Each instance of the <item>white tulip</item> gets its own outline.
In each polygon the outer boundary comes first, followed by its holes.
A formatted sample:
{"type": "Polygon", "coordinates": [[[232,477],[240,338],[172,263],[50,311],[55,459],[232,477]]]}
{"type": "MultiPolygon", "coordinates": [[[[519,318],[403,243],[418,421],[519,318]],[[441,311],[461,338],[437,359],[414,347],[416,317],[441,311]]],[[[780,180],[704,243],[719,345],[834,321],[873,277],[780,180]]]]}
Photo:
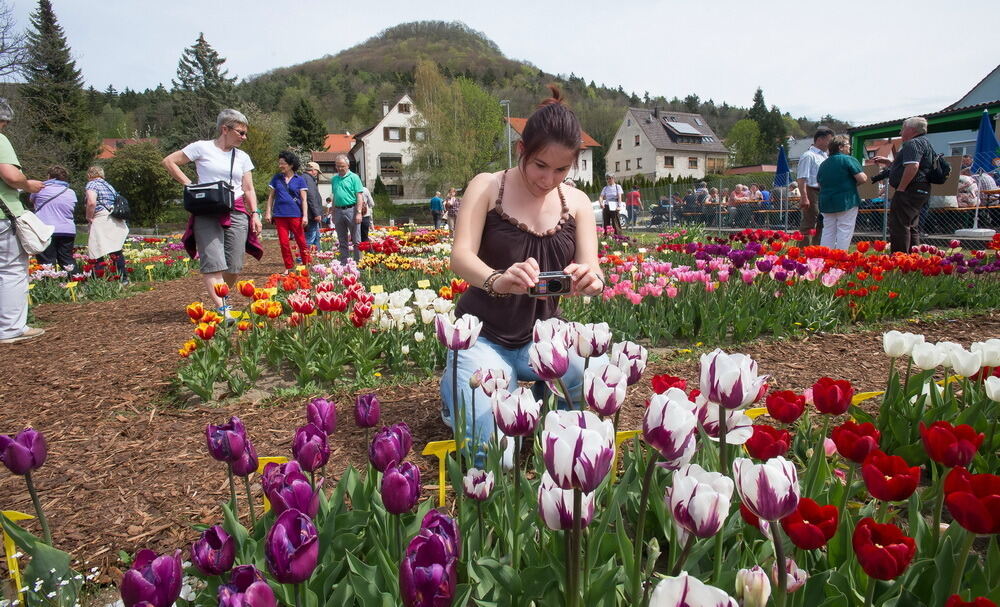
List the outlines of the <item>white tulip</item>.
{"type": "Polygon", "coordinates": [[[883,334],[883,345],[886,355],[892,358],[898,358],[909,354],[909,343],[903,333],[896,330],[892,330],[883,334]]]}
{"type": "Polygon", "coordinates": [[[433,322],[436,315],[435,309],[432,307],[427,308],[420,308],[421,321],[425,324],[429,324],[433,322]]]}
{"type": "Polygon", "coordinates": [[[718,588],[705,584],[696,578],[692,577],[686,572],[682,572],[679,576],[663,578],[657,585],[650,598],[649,607],[738,607],[737,601],[718,588]]]}
{"type": "Polygon", "coordinates": [[[990,376],[985,380],[984,385],[987,396],[989,399],[995,402],[1000,402],[1000,378],[994,376],[990,376]]]}
{"type": "Polygon", "coordinates": [[[452,310],[454,306],[453,302],[449,300],[442,298],[438,297],[433,300],[432,305],[435,312],[439,314],[446,314],[452,310]]]}
{"type": "Polygon", "coordinates": [[[944,361],[946,357],[946,352],[940,349],[933,344],[924,342],[917,344],[912,348],[911,357],[914,365],[921,369],[926,370],[933,369],[941,365],[944,361]]]}
{"type": "Polygon", "coordinates": [[[966,377],[970,377],[978,373],[982,366],[983,355],[981,351],[968,351],[962,348],[951,349],[949,353],[949,364],[955,370],[956,374],[966,377]]]}
{"type": "Polygon", "coordinates": [[[389,294],[389,302],[391,306],[399,308],[406,305],[413,293],[410,289],[405,288],[389,294]]]}
{"type": "Polygon", "coordinates": [[[389,294],[384,292],[374,294],[373,307],[380,307],[384,306],[388,303],[389,299],[389,294]]]}
{"type": "Polygon", "coordinates": [[[413,292],[414,305],[420,308],[426,308],[432,306],[434,300],[437,296],[437,294],[434,290],[428,289],[418,289],[413,292]]]}
{"type": "Polygon", "coordinates": [[[741,601],[743,607],[766,607],[771,594],[771,585],[768,576],[761,567],[756,565],[749,569],[742,569],[737,573],[736,584],[736,598],[741,601]]]}
{"type": "Polygon", "coordinates": [[[990,339],[984,342],[975,342],[970,345],[970,350],[981,352],[983,357],[982,364],[987,367],[995,367],[1000,366],[1000,339],[990,339]]]}

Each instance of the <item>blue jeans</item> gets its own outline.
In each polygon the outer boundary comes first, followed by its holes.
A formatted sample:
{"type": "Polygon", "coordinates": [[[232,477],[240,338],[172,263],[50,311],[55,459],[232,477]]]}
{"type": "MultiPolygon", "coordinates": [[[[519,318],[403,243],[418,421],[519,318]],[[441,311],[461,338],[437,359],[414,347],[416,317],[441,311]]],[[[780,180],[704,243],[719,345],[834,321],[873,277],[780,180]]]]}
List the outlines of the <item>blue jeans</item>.
{"type": "MultiPolygon", "coordinates": [[[[529,353],[530,343],[519,348],[509,349],[493,342],[481,335],[471,349],[460,351],[449,351],[440,385],[440,389],[443,403],[442,418],[445,424],[454,430],[455,410],[455,400],[452,394],[452,357],[458,353],[457,385],[462,401],[470,412],[472,406],[472,390],[469,385],[470,376],[478,369],[504,369],[511,379],[510,391],[517,387],[516,381],[540,381],[529,365],[529,353]]],[[[494,419],[490,400],[481,388],[476,388],[474,413],[465,415],[466,437],[471,438],[473,414],[476,420],[476,433],[479,444],[488,444],[494,434],[494,419]]],[[[586,406],[580,401],[583,383],[584,359],[571,352],[569,368],[562,379],[576,409],[582,409],[586,406]]],[[[534,391],[536,399],[541,399],[548,394],[548,389],[543,383],[535,385],[534,391]]],[[[607,356],[599,356],[590,361],[591,368],[608,362],[607,356]]],[[[559,407],[564,409],[567,405],[560,400],[559,407]]]]}
{"type": "Polygon", "coordinates": [[[306,225],[305,232],[305,237],[307,246],[314,246],[318,251],[320,248],[320,222],[310,219],[306,225]]]}

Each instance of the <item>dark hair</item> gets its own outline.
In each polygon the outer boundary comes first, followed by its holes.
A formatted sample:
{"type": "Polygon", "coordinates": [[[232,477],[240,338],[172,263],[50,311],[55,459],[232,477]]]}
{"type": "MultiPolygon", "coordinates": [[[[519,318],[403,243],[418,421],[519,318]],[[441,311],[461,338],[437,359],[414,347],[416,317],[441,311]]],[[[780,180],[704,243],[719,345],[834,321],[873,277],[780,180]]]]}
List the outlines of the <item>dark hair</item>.
{"type": "Polygon", "coordinates": [[[289,150],[285,150],[278,154],[278,158],[285,160],[286,163],[290,165],[293,172],[298,172],[300,165],[300,160],[297,154],[289,150]]]}
{"type": "Polygon", "coordinates": [[[830,127],[821,126],[817,128],[814,134],[813,141],[817,141],[821,137],[834,135],[834,132],[830,127]]]}
{"type": "Polygon", "coordinates": [[[527,163],[545,147],[554,143],[575,150],[575,159],[579,156],[582,140],[580,123],[575,114],[565,103],[561,92],[557,86],[552,84],[548,85],[553,97],[543,100],[528,119],[521,136],[522,149],[520,163],[527,163]]]}
{"type": "Polygon", "coordinates": [[[67,169],[60,165],[53,165],[48,169],[47,174],[49,178],[68,182],[69,178],[67,169]]]}

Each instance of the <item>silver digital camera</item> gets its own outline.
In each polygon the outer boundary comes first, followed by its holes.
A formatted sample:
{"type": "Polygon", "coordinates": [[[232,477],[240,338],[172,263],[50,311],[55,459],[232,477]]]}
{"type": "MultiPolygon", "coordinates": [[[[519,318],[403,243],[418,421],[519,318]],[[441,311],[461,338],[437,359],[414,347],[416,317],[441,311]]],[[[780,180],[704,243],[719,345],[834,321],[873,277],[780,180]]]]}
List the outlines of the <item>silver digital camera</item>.
{"type": "Polygon", "coordinates": [[[528,295],[532,297],[546,297],[564,295],[569,294],[572,289],[572,276],[562,272],[556,271],[554,272],[541,272],[535,286],[529,288],[528,295]]]}

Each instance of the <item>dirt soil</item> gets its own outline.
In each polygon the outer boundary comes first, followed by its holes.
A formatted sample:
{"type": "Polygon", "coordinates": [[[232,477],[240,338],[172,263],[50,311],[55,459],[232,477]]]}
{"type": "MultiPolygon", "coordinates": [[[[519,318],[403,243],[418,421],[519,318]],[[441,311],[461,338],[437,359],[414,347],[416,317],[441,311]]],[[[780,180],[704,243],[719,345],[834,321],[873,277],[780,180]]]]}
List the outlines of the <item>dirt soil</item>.
{"type": "MultiPolygon", "coordinates": [[[[34,310],[39,325],[46,327],[46,334],[37,339],[0,347],[0,432],[13,434],[29,424],[45,434],[49,447],[48,462],[34,474],[43,506],[50,519],[56,545],[76,556],[81,567],[99,566],[105,572],[99,582],[117,580],[118,550],[133,552],[143,547],[164,551],[187,545],[197,536],[190,526],[221,521],[219,504],[229,497],[224,468],[206,454],[203,428],[237,414],[246,424],[260,456],[289,455],[293,431],[304,419],[304,399],[244,398],[206,406],[179,408],[170,382],[180,361],[176,349],[192,333],[183,306],[203,298],[200,277],[194,275],[175,281],[151,284],[151,290],[110,302],[41,305],[34,310]]],[[[850,380],[859,391],[882,389],[887,373],[887,360],[882,352],[881,331],[818,335],[791,340],[761,340],[738,349],[756,359],[762,372],[771,374],[773,388],[803,390],[823,375],[850,380]]],[[[427,441],[450,439],[450,431],[440,422],[437,382],[429,379],[416,385],[388,386],[380,390],[383,423],[408,422],[415,437],[414,453],[419,453],[427,441]]],[[[931,340],[947,339],[964,344],[1000,335],[1000,314],[991,313],[957,320],[898,321],[894,328],[923,333],[931,340]]],[[[353,394],[335,394],[340,420],[338,432],[330,440],[336,477],[346,465],[363,466],[367,457],[364,433],[352,425],[353,394]]],[[[691,355],[674,356],[664,349],[645,374],[668,373],[687,378],[691,387],[697,385],[698,361],[691,355]]],[[[22,479],[0,470],[0,509],[34,512],[22,479]]],[[[622,428],[640,428],[644,400],[650,393],[648,381],[632,388],[624,411],[622,428]]],[[[276,243],[269,241],[264,263],[250,260],[244,277],[261,279],[281,269],[276,243]]],[[[430,484],[436,480],[435,459],[413,455],[430,484]]],[[[36,523],[28,523],[29,530],[39,533],[36,523]]],[[[428,484],[425,489],[429,496],[437,488],[428,484]]]]}

